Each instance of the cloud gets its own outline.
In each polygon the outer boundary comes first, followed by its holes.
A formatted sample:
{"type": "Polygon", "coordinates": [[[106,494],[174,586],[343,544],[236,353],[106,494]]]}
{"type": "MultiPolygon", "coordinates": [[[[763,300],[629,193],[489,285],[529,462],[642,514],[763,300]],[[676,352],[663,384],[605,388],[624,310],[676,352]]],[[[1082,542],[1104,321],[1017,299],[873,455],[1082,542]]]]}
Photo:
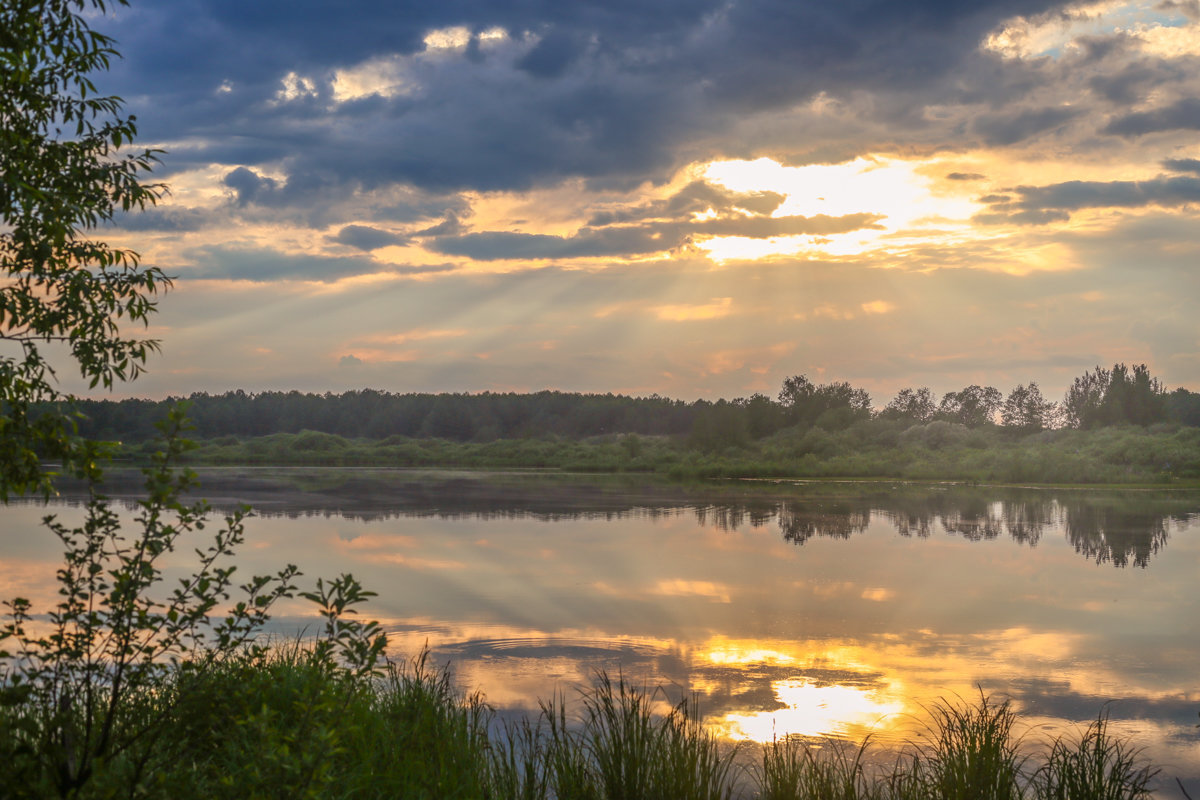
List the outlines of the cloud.
{"type": "Polygon", "coordinates": [[[1181,159],[1167,159],[1162,162],[1162,166],[1166,169],[1176,172],[1190,172],[1200,174],[1200,159],[1187,158],[1181,159]]]}
{"type": "Polygon", "coordinates": [[[222,180],[223,185],[234,190],[236,202],[240,207],[252,202],[262,203],[275,194],[278,188],[278,181],[261,175],[252,170],[245,167],[239,167],[226,174],[222,180]]]}
{"type": "Polygon", "coordinates": [[[1090,208],[1137,208],[1154,206],[1176,208],[1200,201],[1200,177],[1178,176],[1154,178],[1142,181],[1070,181],[1038,187],[1024,186],[1009,190],[1015,198],[1002,195],[995,198],[990,210],[975,218],[985,223],[1012,222],[1018,224],[1042,224],[1069,219],[1070,212],[1090,208]]]}
{"type": "Polygon", "coordinates": [[[690,183],[669,198],[641,205],[597,212],[589,221],[587,225],[594,227],[653,219],[683,220],[711,210],[721,215],[741,211],[757,215],[771,215],[787,197],[777,192],[761,191],[739,193],[703,180],[697,180],[690,183]]]}
{"type": "MultiPolygon", "coordinates": [[[[634,9],[565,3],[455,2],[387,8],[362,0],[329,7],[267,0],[239,6],[213,0],[193,0],[186,5],[187,24],[180,24],[178,7],[143,4],[104,18],[103,31],[116,37],[126,58],[110,75],[115,91],[130,99],[147,141],[174,143],[168,162],[228,165],[227,183],[240,202],[300,202],[303,185],[334,196],[401,184],[440,190],[519,190],[576,177],[604,186],[632,185],[670,175],[688,159],[734,155],[745,145],[720,139],[748,114],[787,112],[822,94],[843,96],[865,91],[896,100],[877,106],[882,115],[900,114],[920,126],[921,97],[937,98],[991,65],[977,43],[1005,20],[1057,8],[1057,0],[983,0],[972,4],[828,5],[767,0],[666,2],[634,9]],[[263,176],[267,165],[280,171],[282,179],[263,176]],[[357,76],[353,94],[343,91],[351,75],[357,76]]],[[[1055,121],[1032,113],[1029,118],[1007,128],[999,118],[981,123],[984,134],[999,141],[1043,130],[1055,121]]]]}
{"type": "Polygon", "coordinates": [[[193,262],[193,267],[186,271],[185,278],[239,280],[263,283],[281,280],[296,280],[328,283],[355,276],[383,273],[412,275],[440,273],[455,270],[454,265],[390,265],[362,256],[330,256],[286,253],[268,248],[234,245],[207,245],[184,250],[184,256],[193,262]]]}
{"type": "Polygon", "coordinates": [[[689,244],[692,236],[741,236],[751,238],[764,238],[805,234],[824,235],[876,227],[882,215],[862,213],[839,216],[816,215],[812,216],[722,218],[690,223],[669,223],[582,229],[574,235],[564,236],[510,232],[483,232],[435,239],[426,246],[442,254],[464,256],[483,261],[505,259],[532,259],[537,260],[594,257],[624,257],[670,251],[689,244]]]}
{"type": "Polygon", "coordinates": [[[1051,107],[1024,111],[1014,114],[1010,111],[978,117],[971,127],[988,145],[1011,145],[1053,129],[1058,129],[1081,113],[1078,109],[1061,107],[1051,107]]]}
{"type": "Polygon", "coordinates": [[[671,321],[687,321],[717,319],[728,315],[732,312],[733,298],[725,297],[706,304],[696,305],[665,305],[654,308],[657,319],[671,321]]]}
{"type": "Polygon", "coordinates": [[[335,237],[332,237],[334,241],[364,251],[369,251],[395,245],[402,245],[409,241],[408,237],[402,235],[368,226],[356,225],[349,225],[342,228],[335,237]]]}
{"type": "Polygon", "coordinates": [[[466,256],[477,260],[522,259],[538,260],[601,257],[627,257],[672,251],[689,245],[695,237],[736,236],[757,239],[802,235],[826,235],[878,227],[883,215],[872,214],[768,216],[787,199],[776,191],[739,193],[698,180],[665,200],[616,209],[607,209],[593,215],[588,225],[568,236],[502,231],[490,231],[438,237],[425,244],[430,250],[449,255],[466,256]]]}
{"type": "Polygon", "coordinates": [[[1135,112],[1118,117],[1104,127],[1102,132],[1127,137],[1133,137],[1155,132],[1175,130],[1200,130],[1200,97],[1185,97],[1164,107],[1150,111],[1135,112]]]}
{"type": "Polygon", "coordinates": [[[135,211],[118,213],[113,220],[112,225],[125,231],[193,232],[218,224],[222,221],[220,215],[198,209],[175,206],[155,206],[135,211]]]}

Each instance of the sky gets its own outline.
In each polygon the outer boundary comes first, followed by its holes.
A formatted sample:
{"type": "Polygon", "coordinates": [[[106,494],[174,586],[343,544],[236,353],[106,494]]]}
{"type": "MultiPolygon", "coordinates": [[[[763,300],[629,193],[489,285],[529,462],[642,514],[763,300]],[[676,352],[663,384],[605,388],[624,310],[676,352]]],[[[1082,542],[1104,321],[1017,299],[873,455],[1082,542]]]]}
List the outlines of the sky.
{"type": "Polygon", "coordinates": [[[853,383],[882,405],[902,387],[929,386],[938,394],[978,383],[1008,389],[1035,380],[1052,399],[1093,366],[1144,362],[1169,387],[1200,388],[1200,142],[1200,1],[1072,3],[1025,0],[811,2],[807,0],[446,0],[437,3],[279,0],[136,0],[92,18],[93,27],[116,38],[123,58],[96,82],[138,117],[139,144],[167,151],[151,177],[171,190],[152,210],[120,217],[102,236],[177,278],[147,333],[163,343],[145,375],[113,396],[160,396],[225,390],[574,391],[699,398],[775,395],[786,376],[853,383]]]}

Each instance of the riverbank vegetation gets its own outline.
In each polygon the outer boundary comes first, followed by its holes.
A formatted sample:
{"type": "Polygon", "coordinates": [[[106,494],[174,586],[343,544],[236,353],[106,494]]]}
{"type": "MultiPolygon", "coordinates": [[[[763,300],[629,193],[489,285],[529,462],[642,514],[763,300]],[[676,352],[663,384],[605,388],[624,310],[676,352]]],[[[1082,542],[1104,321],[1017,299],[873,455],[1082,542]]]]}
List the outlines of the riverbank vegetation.
{"type": "MultiPolygon", "coordinates": [[[[1200,396],[1182,388],[1168,393],[1144,366],[1115,365],[1079,376],[1060,404],[1046,401],[1035,383],[1016,387],[1007,397],[993,387],[970,386],[937,399],[927,388],[903,389],[882,408],[873,410],[870,395],[845,383],[815,385],[802,376],[787,379],[775,400],[762,395],[717,402],[542,392],[532,394],[396,395],[368,390],[337,395],[285,393],[194,395],[187,401],[201,447],[190,455],[191,463],[486,468],[533,468],[600,472],[652,472],[676,478],[735,477],[838,477],[1058,483],[1157,483],[1200,478],[1200,396]]],[[[80,401],[80,433],[93,439],[122,441],[118,456],[138,460],[151,450],[152,423],[173,401],[80,401]]]]}
{"type": "MultiPolygon", "coordinates": [[[[394,436],[379,440],[346,437],[312,430],[255,437],[227,436],[198,440],[198,448],[186,454],[187,463],[217,465],[283,465],[509,469],[524,468],[587,472],[653,473],[675,479],[737,477],[821,478],[834,477],[951,480],[994,483],[1116,484],[1190,482],[1200,479],[1200,428],[1162,424],[1146,428],[1126,426],[1090,430],[1062,429],[1020,434],[997,426],[968,427],[942,421],[911,424],[901,420],[875,418],[861,420],[841,429],[791,427],[755,441],[745,440],[719,448],[702,448],[687,436],[603,435],[577,439],[554,435],[480,442],[394,436]]],[[[154,451],[156,443],[125,443],[117,456],[139,462],[154,451]]]]}

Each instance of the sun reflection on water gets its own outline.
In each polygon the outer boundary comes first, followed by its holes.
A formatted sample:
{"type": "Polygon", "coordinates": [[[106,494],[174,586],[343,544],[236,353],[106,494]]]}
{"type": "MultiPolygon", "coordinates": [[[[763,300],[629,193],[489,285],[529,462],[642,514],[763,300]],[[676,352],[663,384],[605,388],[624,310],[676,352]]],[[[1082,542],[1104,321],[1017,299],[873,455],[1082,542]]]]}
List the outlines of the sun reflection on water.
{"type": "Polygon", "coordinates": [[[824,737],[829,736],[860,740],[868,734],[887,726],[888,719],[906,711],[904,704],[897,699],[883,695],[876,689],[838,684],[826,685],[804,678],[772,681],[771,686],[776,698],[783,708],[749,713],[729,713],[710,724],[728,738],[741,741],[749,740],[764,743],[788,736],[824,737]]]}

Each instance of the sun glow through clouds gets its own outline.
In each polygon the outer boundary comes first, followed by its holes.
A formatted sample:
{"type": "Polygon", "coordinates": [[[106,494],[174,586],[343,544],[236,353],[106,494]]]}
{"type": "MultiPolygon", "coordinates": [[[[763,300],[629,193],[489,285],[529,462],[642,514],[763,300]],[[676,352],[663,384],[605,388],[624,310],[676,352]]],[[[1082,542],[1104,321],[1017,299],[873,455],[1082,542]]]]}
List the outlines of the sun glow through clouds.
{"type": "Polygon", "coordinates": [[[875,224],[845,233],[772,237],[768,239],[748,239],[744,237],[713,237],[696,243],[716,261],[763,258],[774,255],[808,253],[821,256],[852,256],[884,247],[894,247],[930,238],[952,236],[968,231],[970,217],[982,208],[970,196],[971,187],[964,187],[953,194],[933,192],[933,180],[921,172],[935,162],[862,157],[840,164],[787,167],[765,157],[752,161],[723,161],[710,163],[701,171],[705,179],[735,192],[770,191],[787,196],[771,216],[840,217],[858,214],[877,214],[883,217],[875,224]]]}

